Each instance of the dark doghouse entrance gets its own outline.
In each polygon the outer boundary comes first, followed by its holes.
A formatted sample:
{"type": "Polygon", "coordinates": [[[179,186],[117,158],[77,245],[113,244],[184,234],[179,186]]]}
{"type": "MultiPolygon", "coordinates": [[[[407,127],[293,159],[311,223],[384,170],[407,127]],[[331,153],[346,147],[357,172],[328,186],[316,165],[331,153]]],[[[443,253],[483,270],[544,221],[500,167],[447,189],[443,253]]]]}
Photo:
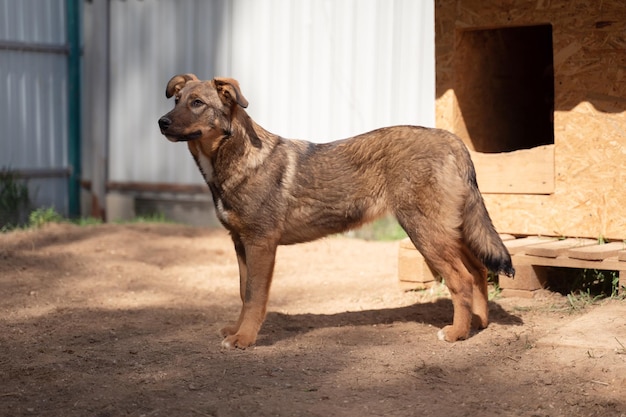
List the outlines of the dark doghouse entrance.
{"type": "Polygon", "coordinates": [[[534,148],[541,145],[554,144],[554,126],[553,122],[554,100],[554,87],[552,29],[551,25],[472,30],[459,31],[455,52],[455,91],[461,116],[457,120],[456,130],[473,150],[485,153],[495,153],[534,148]]]}

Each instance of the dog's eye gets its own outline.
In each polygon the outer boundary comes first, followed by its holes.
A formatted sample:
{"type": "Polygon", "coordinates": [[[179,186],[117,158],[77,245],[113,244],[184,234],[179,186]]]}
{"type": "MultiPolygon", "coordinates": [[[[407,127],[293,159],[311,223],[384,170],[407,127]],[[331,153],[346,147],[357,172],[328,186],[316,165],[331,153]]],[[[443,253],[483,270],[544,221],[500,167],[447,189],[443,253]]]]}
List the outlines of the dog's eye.
{"type": "Polygon", "coordinates": [[[176,96],[175,99],[175,105],[177,105],[179,103],[180,97],[176,96]]]}
{"type": "Polygon", "coordinates": [[[202,100],[196,99],[192,101],[191,104],[192,107],[199,107],[205,104],[201,101],[202,100]]]}

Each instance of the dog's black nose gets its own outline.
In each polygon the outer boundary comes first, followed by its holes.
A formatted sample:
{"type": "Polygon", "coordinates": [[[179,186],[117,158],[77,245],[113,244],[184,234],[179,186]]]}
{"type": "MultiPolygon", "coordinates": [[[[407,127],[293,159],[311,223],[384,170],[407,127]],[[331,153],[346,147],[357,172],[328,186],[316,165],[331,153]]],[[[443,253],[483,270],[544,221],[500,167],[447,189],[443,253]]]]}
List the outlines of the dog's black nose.
{"type": "Polygon", "coordinates": [[[161,130],[167,130],[171,124],[171,120],[168,118],[164,116],[165,117],[160,118],[158,122],[159,126],[161,130]]]}

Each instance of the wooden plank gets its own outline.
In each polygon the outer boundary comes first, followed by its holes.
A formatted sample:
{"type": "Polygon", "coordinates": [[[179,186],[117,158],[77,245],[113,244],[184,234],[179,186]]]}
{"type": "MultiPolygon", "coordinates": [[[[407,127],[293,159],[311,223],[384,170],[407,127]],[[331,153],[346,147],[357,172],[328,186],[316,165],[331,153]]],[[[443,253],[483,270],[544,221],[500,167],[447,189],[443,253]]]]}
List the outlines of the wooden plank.
{"type": "Polygon", "coordinates": [[[474,163],[479,187],[482,193],[531,194],[549,194],[554,192],[554,145],[545,145],[529,149],[518,150],[505,153],[489,153],[471,152],[471,156],[474,163]],[[525,173],[520,176],[520,172],[525,173]]]}
{"type": "Polygon", "coordinates": [[[626,251],[622,251],[618,253],[618,260],[626,262],[626,251]]]}
{"type": "Polygon", "coordinates": [[[534,245],[539,244],[556,241],[558,239],[554,238],[534,236],[512,240],[504,241],[504,245],[509,251],[511,255],[525,252],[526,247],[534,245]]]}
{"type": "Polygon", "coordinates": [[[553,258],[555,258],[563,254],[573,248],[587,246],[597,244],[597,240],[587,239],[567,238],[569,239],[559,240],[547,243],[530,246],[525,249],[525,254],[529,255],[553,258]]]}
{"type": "Polygon", "coordinates": [[[571,249],[566,252],[566,255],[571,258],[590,260],[601,260],[615,256],[621,251],[626,250],[626,244],[623,242],[612,242],[606,244],[589,246],[571,249]]]}
{"type": "Polygon", "coordinates": [[[516,270],[516,273],[514,278],[507,277],[502,275],[499,276],[499,285],[501,289],[526,290],[536,290],[544,288],[545,285],[548,280],[547,268],[537,267],[534,265],[515,262],[516,257],[514,257],[514,266],[516,270]]]}
{"type": "Polygon", "coordinates": [[[617,257],[613,257],[607,258],[601,261],[594,261],[570,258],[567,256],[551,257],[535,256],[524,254],[517,254],[512,257],[514,268],[518,265],[527,265],[546,266],[572,268],[585,269],[598,269],[603,270],[626,271],[626,262],[618,261],[617,257]]]}
{"type": "Polygon", "coordinates": [[[408,248],[400,246],[398,253],[398,278],[401,284],[404,289],[421,289],[428,288],[436,282],[436,276],[428,266],[420,252],[415,249],[410,241],[407,242],[412,246],[408,248]]]}
{"type": "Polygon", "coordinates": [[[517,238],[513,235],[509,234],[499,234],[499,238],[500,237],[502,241],[509,241],[514,240],[517,238]]]}
{"type": "Polygon", "coordinates": [[[500,295],[505,298],[509,298],[513,297],[520,298],[533,298],[537,292],[536,290],[529,290],[509,289],[502,289],[500,295]]]}
{"type": "Polygon", "coordinates": [[[405,249],[416,250],[416,249],[409,237],[400,240],[399,245],[400,248],[405,249]]]}

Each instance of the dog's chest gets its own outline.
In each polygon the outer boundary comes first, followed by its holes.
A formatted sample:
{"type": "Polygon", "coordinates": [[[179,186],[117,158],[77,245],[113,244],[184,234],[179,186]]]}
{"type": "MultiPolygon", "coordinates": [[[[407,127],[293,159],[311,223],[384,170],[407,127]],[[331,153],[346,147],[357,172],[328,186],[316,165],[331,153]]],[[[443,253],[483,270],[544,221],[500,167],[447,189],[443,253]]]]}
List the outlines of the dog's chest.
{"type": "Polygon", "coordinates": [[[210,183],[213,181],[214,170],[213,165],[210,159],[201,152],[197,156],[196,160],[198,167],[208,185],[210,183]]]}
{"type": "Polygon", "coordinates": [[[227,226],[231,224],[230,222],[231,220],[229,214],[229,212],[225,209],[224,204],[221,198],[217,198],[215,202],[216,212],[216,214],[218,218],[222,223],[223,224],[227,226]]]}
{"type": "MultiPolygon", "coordinates": [[[[196,158],[197,165],[203,176],[206,182],[210,187],[214,182],[214,170],[213,165],[210,159],[201,152],[200,152],[196,158]]],[[[225,225],[230,225],[231,219],[229,215],[229,211],[225,209],[224,203],[218,193],[214,193],[213,196],[216,210],[216,214],[219,220],[225,225]]]]}

